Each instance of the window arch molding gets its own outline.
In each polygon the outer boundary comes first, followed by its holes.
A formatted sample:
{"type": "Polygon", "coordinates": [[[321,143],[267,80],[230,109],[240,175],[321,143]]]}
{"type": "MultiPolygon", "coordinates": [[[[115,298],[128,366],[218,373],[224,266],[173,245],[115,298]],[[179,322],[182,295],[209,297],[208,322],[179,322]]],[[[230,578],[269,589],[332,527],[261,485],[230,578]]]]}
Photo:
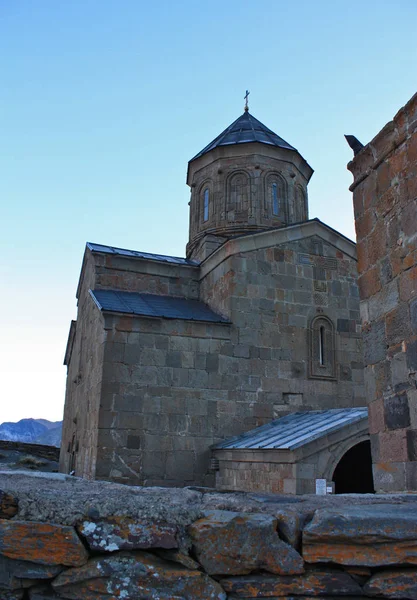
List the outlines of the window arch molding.
{"type": "Polygon", "coordinates": [[[288,185],[286,180],[281,174],[276,171],[267,171],[264,175],[264,200],[265,214],[269,217],[280,219],[281,221],[288,222],[288,185]]]}
{"type": "Polygon", "coordinates": [[[307,214],[306,195],[305,191],[300,184],[296,184],[295,189],[295,207],[294,205],[295,212],[295,216],[296,222],[301,222],[307,220],[307,214]]]}
{"type": "Polygon", "coordinates": [[[214,213],[213,208],[214,208],[213,195],[213,187],[211,179],[205,179],[199,187],[197,196],[198,200],[198,208],[199,222],[203,224],[211,221],[214,213]]]}
{"type": "Polygon", "coordinates": [[[244,169],[238,169],[229,173],[226,179],[225,202],[225,215],[232,211],[236,213],[250,210],[251,178],[250,173],[244,169]]]}
{"type": "Polygon", "coordinates": [[[309,331],[309,355],[310,377],[324,379],[336,379],[336,341],[335,328],[331,319],[324,315],[318,315],[311,320],[309,331]]]}

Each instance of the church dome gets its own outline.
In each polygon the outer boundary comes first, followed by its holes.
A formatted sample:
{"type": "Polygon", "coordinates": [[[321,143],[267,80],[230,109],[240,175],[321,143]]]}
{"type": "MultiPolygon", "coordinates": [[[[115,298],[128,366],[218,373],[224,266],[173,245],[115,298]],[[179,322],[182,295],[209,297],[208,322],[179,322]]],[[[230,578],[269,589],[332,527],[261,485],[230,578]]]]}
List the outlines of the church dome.
{"type": "Polygon", "coordinates": [[[304,221],[308,219],[307,185],[313,171],[297,150],[252,115],[245,109],[244,113],[188,162],[187,184],[191,187],[189,242],[187,246],[187,257],[202,260],[219,245],[229,238],[304,221]]]}
{"type": "Polygon", "coordinates": [[[289,144],[257,119],[247,111],[246,111],[202,150],[197,155],[192,158],[190,162],[196,159],[217,147],[238,144],[257,142],[295,151],[297,150],[289,144]]]}

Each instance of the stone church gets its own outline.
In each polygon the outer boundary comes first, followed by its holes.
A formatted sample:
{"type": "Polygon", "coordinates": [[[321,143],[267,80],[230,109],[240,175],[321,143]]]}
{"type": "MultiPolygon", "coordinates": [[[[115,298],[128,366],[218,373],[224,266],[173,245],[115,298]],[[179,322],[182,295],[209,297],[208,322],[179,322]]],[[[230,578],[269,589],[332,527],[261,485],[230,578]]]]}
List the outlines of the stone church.
{"type": "Polygon", "coordinates": [[[189,236],[185,259],[90,243],[86,246],[77,293],[78,317],[71,324],[65,357],[68,370],[60,469],[87,478],[105,479],[136,485],[216,485],[219,489],[258,490],[289,493],[315,492],[315,479],[336,480],[336,491],[344,491],[350,476],[370,466],[369,441],[365,403],[355,243],[319,220],[308,218],[308,183],[314,171],[298,151],[254,117],[246,108],[244,113],[188,163],[187,183],[191,190],[189,236]]]}

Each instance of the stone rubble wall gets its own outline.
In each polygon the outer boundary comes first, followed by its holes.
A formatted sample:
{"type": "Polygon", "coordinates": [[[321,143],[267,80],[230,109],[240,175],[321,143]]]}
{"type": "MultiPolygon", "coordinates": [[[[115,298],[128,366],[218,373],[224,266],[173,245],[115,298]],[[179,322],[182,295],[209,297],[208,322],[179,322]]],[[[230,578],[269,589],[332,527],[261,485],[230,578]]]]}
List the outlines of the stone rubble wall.
{"type": "Polygon", "coordinates": [[[0,599],[5,600],[115,600],[124,599],[219,600],[247,598],[313,599],[319,596],[330,599],[343,598],[417,599],[417,497],[404,495],[324,497],[306,496],[295,499],[269,494],[220,493],[206,488],[169,489],[129,487],[111,483],[86,481],[61,475],[28,475],[0,472],[0,599]]]}
{"type": "Polygon", "coordinates": [[[352,185],[357,241],[358,268],[364,350],[366,395],[369,406],[369,421],[374,469],[374,480],[377,491],[386,492],[417,490],[417,93],[358,155],[347,166],[355,177],[352,185]]]}

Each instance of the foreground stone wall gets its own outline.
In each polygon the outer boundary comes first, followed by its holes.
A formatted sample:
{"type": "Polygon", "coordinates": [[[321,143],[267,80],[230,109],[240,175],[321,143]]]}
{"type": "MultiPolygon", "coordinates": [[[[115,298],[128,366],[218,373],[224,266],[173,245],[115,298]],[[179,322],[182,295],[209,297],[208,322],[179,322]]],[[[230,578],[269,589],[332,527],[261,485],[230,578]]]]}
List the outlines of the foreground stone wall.
{"type": "Polygon", "coordinates": [[[355,158],[348,166],[355,178],[352,186],[357,238],[358,264],[364,346],[365,380],[369,405],[369,419],[376,490],[384,491],[417,490],[417,247],[417,94],[409,102],[355,158]]]}
{"type": "Polygon", "coordinates": [[[27,476],[0,473],[0,599],[5,600],[150,600],[220,600],[244,598],[337,598],[391,598],[415,600],[417,596],[417,496],[300,497],[290,502],[285,496],[253,494],[223,494],[206,489],[131,488],[110,483],[85,481],[64,476],[27,476]]]}

